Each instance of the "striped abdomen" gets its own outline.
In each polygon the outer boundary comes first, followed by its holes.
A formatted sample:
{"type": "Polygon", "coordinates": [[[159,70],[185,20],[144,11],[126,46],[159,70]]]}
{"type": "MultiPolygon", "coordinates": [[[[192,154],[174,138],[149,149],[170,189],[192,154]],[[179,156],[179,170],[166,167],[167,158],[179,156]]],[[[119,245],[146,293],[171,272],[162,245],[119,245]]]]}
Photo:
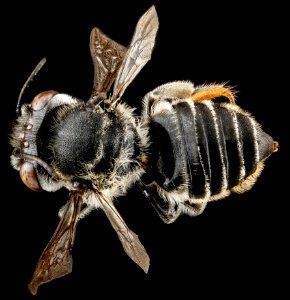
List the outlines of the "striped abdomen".
{"type": "Polygon", "coordinates": [[[220,103],[209,100],[196,101],[191,98],[181,99],[177,97],[173,97],[155,101],[150,111],[149,132],[151,142],[149,161],[150,177],[158,192],[163,198],[175,203],[203,203],[228,196],[232,192],[244,192],[253,186],[263,167],[263,162],[274,150],[274,143],[271,137],[265,133],[251,115],[232,103],[220,103]]]}

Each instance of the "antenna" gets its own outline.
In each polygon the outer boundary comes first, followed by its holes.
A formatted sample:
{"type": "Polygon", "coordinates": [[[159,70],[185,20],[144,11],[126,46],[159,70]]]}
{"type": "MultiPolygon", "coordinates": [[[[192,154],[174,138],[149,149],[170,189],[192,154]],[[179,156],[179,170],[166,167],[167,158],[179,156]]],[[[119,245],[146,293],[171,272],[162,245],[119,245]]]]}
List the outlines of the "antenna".
{"type": "Polygon", "coordinates": [[[18,100],[16,108],[16,111],[17,115],[20,115],[19,107],[20,105],[20,101],[24,92],[24,91],[31,81],[33,81],[34,78],[46,62],[46,58],[45,57],[41,59],[41,60],[34,69],[24,84],[19,94],[18,100]]]}

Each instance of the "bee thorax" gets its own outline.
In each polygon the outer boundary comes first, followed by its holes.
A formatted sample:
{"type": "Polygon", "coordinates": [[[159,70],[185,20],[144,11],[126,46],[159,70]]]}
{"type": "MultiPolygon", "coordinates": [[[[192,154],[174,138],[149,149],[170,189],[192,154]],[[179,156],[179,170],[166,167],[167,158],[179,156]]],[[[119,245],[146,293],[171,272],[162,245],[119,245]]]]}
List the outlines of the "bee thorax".
{"type": "Polygon", "coordinates": [[[140,138],[131,109],[119,104],[120,108],[110,113],[95,110],[93,107],[81,103],[73,107],[65,107],[56,110],[46,117],[40,129],[37,141],[39,154],[40,158],[47,161],[57,172],[64,181],[85,181],[96,189],[102,191],[106,191],[107,196],[112,196],[119,195],[125,192],[141,175],[140,159],[143,151],[140,147],[140,138]]]}

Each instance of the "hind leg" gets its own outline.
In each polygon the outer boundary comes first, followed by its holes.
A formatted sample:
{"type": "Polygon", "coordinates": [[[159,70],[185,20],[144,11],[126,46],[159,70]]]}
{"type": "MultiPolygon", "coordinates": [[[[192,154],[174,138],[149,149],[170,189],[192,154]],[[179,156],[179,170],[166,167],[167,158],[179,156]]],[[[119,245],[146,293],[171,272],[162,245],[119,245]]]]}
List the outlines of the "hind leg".
{"type": "Polygon", "coordinates": [[[208,202],[196,203],[189,203],[189,201],[179,202],[174,201],[170,201],[161,197],[155,189],[150,189],[148,193],[147,190],[143,190],[144,194],[156,211],[161,219],[168,224],[173,223],[182,213],[186,214],[190,216],[197,216],[201,214],[204,210],[208,202]]]}
{"type": "Polygon", "coordinates": [[[187,202],[181,203],[181,212],[188,215],[193,216],[197,216],[204,212],[205,207],[206,209],[207,202],[199,203],[198,204],[196,203],[193,204],[186,201],[187,202]]]}

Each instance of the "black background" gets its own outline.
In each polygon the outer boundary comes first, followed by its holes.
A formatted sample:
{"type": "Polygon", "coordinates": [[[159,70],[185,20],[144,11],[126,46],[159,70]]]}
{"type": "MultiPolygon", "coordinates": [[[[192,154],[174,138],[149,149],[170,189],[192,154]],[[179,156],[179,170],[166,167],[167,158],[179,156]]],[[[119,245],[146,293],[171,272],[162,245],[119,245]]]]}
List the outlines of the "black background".
{"type": "Polygon", "coordinates": [[[171,296],[176,290],[182,298],[203,299],[211,293],[216,297],[260,296],[271,295],[278,299],[289,294],[286,285],[289,269],[289,247],[285,245],[289,237],[288,196],[289,174],[289,132],[288,109],[285,105],[289,103],[289,66],[285,12],[286,8],[277,3],[263,4],[256,8],[244,2],[231,4],[182,1],[125,1],[83,1],[69,4],[37,1],[34,5],[23,2],[2,8],[1,24],[2,72],[1,131],[2,202],[1,211],[1,293],[9,293],[8,299],[49,299],[64,296],[68,298],[74,296],[86,299],[118,296],[130,299],[142,296],[152,297],[156,295],[171,296]],[[17,172],[10,167],[9,157],[12,150],[8,143],[8,135],[15,117],[15,109],[18,95],[23,84],[38,61],[45,56],[48,62],[24,94],[25,101],[29,101],[39,92],[52,89],[67,93],[83,99],[88,99],[92,89],[93,71],[89,50],[89,37],[92,27],[97,26],[110,37],[125,45],[129,43],[138,18],[155,2],[160,25],[152,58],[126,91],[123,100],[140,110],[143,95],[159,85],[174,80],[191,80],[196,84],[226,81],[238,91],[238,104],[253,114],[267,132],[280,143],[280,151],[269,158],[263,173],[251,191],[210,204],[202,215],[196,218],[182,216],[174,224],[164,225],[138,188],[131,189],[126,196],[118,199],[116,206],[130,228],[137,233],[151,258],[151,266],[147,275],[127,257],[107,219],[101,211],[95,211],[79,223],[73,252],[74,262],[73,272],[69,275],[40,287],[37,296],[30,295],[27,286],[39,257],[58,224],[57,211],[67,200],[67,192],[63,190],[55,193],[35,193],[27,189],[21,182],[17,172]]]}

